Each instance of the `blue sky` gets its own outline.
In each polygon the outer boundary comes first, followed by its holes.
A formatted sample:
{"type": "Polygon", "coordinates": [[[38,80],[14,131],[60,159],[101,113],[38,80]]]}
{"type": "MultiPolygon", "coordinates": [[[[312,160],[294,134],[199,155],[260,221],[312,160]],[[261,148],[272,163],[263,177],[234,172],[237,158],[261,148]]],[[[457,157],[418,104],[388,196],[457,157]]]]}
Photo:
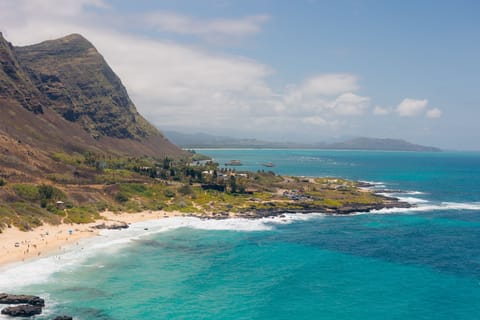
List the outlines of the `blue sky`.
{"type": "Polygon", "coordinates": [[[181,1],[36,0],[0,1],[0,29],[8,39],[16,45],[30,44],[76,32],[82,34],[94,44],[121,78],[140,112],[161,129],[188,132],[198,132],[283,141],[326,141],[340,137],[364,136],[398,138],[449,149],[465,149],[480,150],[478,123],[480,116],[478,87],[480,83],[480,1],[365,1],[267,0],[245,1],[211,0],[181,1]]]}

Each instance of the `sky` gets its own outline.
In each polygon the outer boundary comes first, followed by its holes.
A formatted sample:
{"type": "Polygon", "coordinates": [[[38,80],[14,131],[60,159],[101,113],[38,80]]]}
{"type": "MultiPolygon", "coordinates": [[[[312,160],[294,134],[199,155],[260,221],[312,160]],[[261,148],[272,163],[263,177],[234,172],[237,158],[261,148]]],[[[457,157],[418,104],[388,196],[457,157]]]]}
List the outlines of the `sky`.
{"type": "Polygon", "coordinates": [[[7,40],[18,46],[32,44],[74,33],[82,34],[94,45],[121,79],[140,113],[162,130],[173,130],[186,133],[202,132],[211,134],[279,141],[315,142],[362,136],[382,138],[398,138],[417,143],[455,150],[480,150],[480,1],[444,0],[390,1],[330,0],[165,0],[161,1],[141,0],[0,0],[0,30],[7,40]]]}

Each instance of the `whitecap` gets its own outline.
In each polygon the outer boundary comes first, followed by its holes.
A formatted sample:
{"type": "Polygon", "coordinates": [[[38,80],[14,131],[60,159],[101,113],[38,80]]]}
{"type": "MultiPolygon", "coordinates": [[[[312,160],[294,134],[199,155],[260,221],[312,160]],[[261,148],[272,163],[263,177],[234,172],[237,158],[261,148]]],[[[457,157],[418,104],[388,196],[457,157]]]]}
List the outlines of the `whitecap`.
{"type": "Polygon", "coordinates": [[[370,213],[384,214],[393,213],[407,213],[424,212],[433,211],[456,210],[460,211],[465,210],[480,210],[480,202],[465,203],[445,202],[441,202],[439,203],[431,203],[419,204],[414,207],[408,208],[388,208],[370,211],[370,213]]]}
{"type": "Polygon", "coordinates": [[[274,229],[276,225],[292,223],[296,221],[308,220],[325,216],[319,212],[309,214],[285,214],[280,216],[257,219],[247,219],[237,218],[214,220],[216,219],[202,219],[194,217],[176,217],[147,221],[131,224],[128,229],[118,230],[102,230],[99,236],[81,240],[77,245],[71,245],[62,249],[62,252],[53,255],[15,264],[11,264],[0,268],[0,288],[5,291],[13,290],[18,291],[19,288],[34,284],[45,283],[54,274],[61,271],[73,272],[77,268],[83,265],[88,258],[99,254],[113,254],[134,241],[150,235],[180,228],[186,228],[206,230],[223,230],[247,232],[270,231],[274,229]]]}
{"type": "Polygon", "coordinates": [[[373,185],[385,185],[385,182],[375,181],[363,180],[359,180],[359,182],[366,183],[373,185]]]}
{"type": "Polygon", "coordinates": [[[427,194],[426,192],[416,191],[403,191],[405,192],[400,192],[401,194],[414,195],[422,195],[427,194]]]}
{"type": "Polygon", "coordinates": [[[396,197],[398,200],[412,204],[417,204],[428,203],[429,201],[424,199],[413,197],[408,197],[396,196],[396,197]]]}

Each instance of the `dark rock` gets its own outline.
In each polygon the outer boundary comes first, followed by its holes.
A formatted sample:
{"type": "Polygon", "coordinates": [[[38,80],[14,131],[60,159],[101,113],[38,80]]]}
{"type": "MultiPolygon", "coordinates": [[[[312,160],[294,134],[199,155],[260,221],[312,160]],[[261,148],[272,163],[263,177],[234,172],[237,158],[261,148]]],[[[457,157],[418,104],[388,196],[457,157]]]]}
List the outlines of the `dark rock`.
{"type": "Polygon", "coordinates": [[[102,223],[93,227],[93,228],[100,229],[105,229],[114,230],[125,229],[129,228],[129,225],[125,222],[120,221],[116,221],[114,222],[106,223],[102,223]]]}
{"type": "Polygon", "coordinates": [[[4,293],[0,293],[0,304],[28,304],[30,305],[43,307],[45,304],[43,299],[37,296],[29,295],[13,295],[4,293]]]}
{"type": "Polygon", "coordinates": [[[357,187],[364,188],[371,188],[375,186],[374,184],[368,182],[362,181],[357,181],[357,184],[356,182],[357,187]]]}
{"type": "Polygon", "coordinates": [[[42,307],[33,305],[24,304],[22,305],[4,308],[1,312],[1,314],[7,315],[15,317],[29,317],[35,315],[41,314],[42,312],[42,307]]]}
{"type": "Polygon", "coordinates": [[[73,317],[69,316],[65,316],[66,315],[62,316],[58,316],[53,319],[54,320],[73,320],[73,317]]]}

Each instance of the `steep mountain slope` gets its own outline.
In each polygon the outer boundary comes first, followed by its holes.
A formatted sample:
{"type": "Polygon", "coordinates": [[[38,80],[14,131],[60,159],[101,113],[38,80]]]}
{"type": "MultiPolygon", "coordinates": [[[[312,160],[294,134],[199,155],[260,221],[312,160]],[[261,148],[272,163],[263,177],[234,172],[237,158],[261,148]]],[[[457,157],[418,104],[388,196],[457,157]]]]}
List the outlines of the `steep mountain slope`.
{"type": "Polygon", "coordinates": [[[71,151],[82,152],[90,151],[106,155],[125,156],[179,157],[185,155],[183,151],[171,143],[155,128],[146,121],[137,111],[120,80],[93,46],[85,39],[79,35],[72,35],[56,40],[46,41],[36,45],[24,47],[14,47],[4,39],[0,32],[0,135],[27,143],[41,152],[71,151]]]}
{"type": "Polygon", "coordinates": [[[140,139],[156,133],[155,129],[142,117],[138,113],[120,80],[115,74],[91,43],[79,35],[75,34],[56,40],[46,41],[36,45],[14,48],[21,63],[29,72],[37,88],[49,98],[52,108],[69,121],[77,122],[95,138],[103,136],[122,138],[140,139]]]}
{"type": "Polygon", "coordinates": [[[36,114],[43,113],[43,105],[46,104],[46,98],[36,89],[31,80],[19,63],[16,55],[13,46],[4,39],[2,34],[0,32],[0,98],[2,102],[7,102],[14,104],[19,105],[36,114]]]}

